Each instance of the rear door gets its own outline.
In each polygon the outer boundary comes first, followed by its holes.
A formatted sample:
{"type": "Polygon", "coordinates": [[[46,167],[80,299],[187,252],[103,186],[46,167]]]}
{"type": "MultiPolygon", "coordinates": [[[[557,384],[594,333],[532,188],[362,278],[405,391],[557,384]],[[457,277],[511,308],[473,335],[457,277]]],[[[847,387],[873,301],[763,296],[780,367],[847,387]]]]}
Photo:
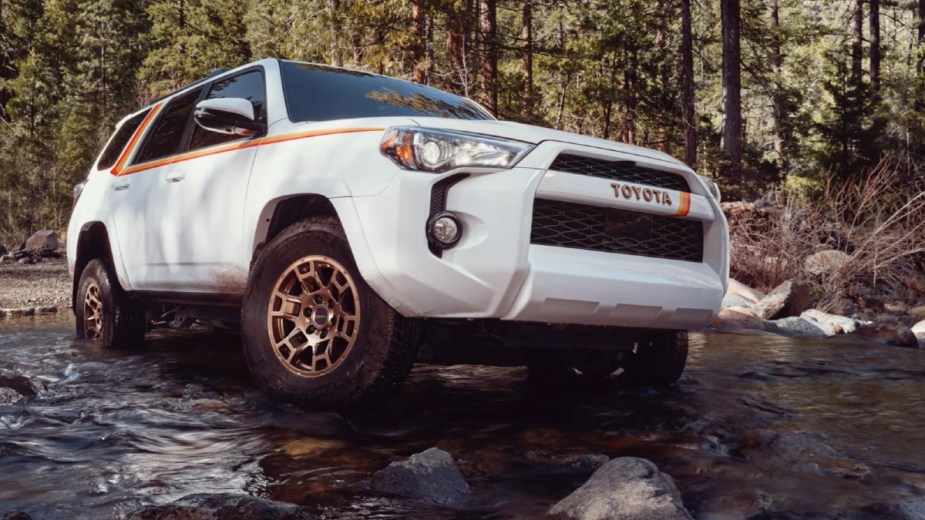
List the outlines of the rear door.
{"type": "Polygon", "coordinates": [[[173,97],[165,104],[157,104],[150,115],[153,119],[148,128],[139,129],[145,134],[134,153],[129,148],[126,164],[121,158],[113,170],[114,177],[111,183],[110,208],[124,267],[133,290],[161,290],[173,286],[172,280],[179,267],[176,263],[178,256],[169,235],[182,215],[171,213],[168,208],[167,175],[174,161],[185,151],[184,139],[188,138],[188,125],[194,106],[205,90],[200,88],[173,97]]]}

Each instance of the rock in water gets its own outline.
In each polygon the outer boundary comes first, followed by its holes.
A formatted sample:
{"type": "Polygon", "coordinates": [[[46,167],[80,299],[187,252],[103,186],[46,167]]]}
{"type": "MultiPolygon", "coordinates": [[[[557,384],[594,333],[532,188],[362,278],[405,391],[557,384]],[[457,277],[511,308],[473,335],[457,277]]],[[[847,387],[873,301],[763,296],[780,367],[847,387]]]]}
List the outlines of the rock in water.
{"type": "Polygon", "coordinates": [[[857,327],[857,321],[851,318],[827,313],[815,309],[811,309],[802,313],[800,317],[822,329],[827,335],[846,334],[854,332],[857,327]]]}
{"type": "Polygon", "coordinates": [[[437,448],[429,448],[423,452],[413,455],[407,461],[396,461],[374,475],[370,482],[370,489],[377,492],[415,498],[441,505],[450,505],[469,492],[469,487],[453,460],[452,456],[446,452],[437,448]]]}
{"type": "Polygon", "coordinates": [[[43,250],[54,251],[58,249],[59,245],[58,234],[52,230],[42,230],[34,233],[30,238],[26,240],[25,249],[30,250],[43,250]]]}
{"type": "Polygon", "coordinates": [[[919,348],[918,340],[914,332],[909,328],[897,323],[879,322],[881,323],[866,323],[859,325],[856,334],[866,339],[891,345],[912,348],[919,348]]]}
{"type": "Polygon", "coordinates": [[[197,494],[187,496],[171,504],[160,506],[148,506],[137,509],[125,515],[125,520],[228,520],[249,519],[272,520],[316,520],[314,516],[306,512],[300,506],[246,495],[222,493],[220,494],[197,494]]]}
{"type": "Polygon", "coordinates": [[[25,397],[31,398],[36,396],[45,389],[44,384],[35,381],[17,371],[11,370],[4,370],[0,369],[0,388],[8,388],[25,397]]]}
{"type": "Polygon", "coordinates": [[[733,306],[735,307],[723,308],[713,322],[714,329],[729,331],[734,330],[745,329],[764,330],[764,323],[762,319],[746,308],[733,306]]]}
{"type": "Polygon", "coordinates": [[[925,320],[924,320],[917,323],[910,329],[917,339],[920,345],[921,346],[925,346],[925,320]]]}
{"type": "Polygon", "coordinates": [[[691,516],[683,507],[680,494],[671,477],[663,473],[650,461],[640,458],[624,457],[611,460],[595,472],[587,482],[550,509],[547,515],[560,518],[583,520],[692,520],[691,516]]]}
{"type": "Polygon", "coordinates": [[[815,324],[800,317],[789,317],[765,322],[765,326],[767,331],[787,336],[796,337],[824,337],[827,335],[825,331],[815,324]]]}
{"type": "Polygon", "coordinates": [[[760,317],[766,320],[780,317],[797,316],[811,307],[814,290],[810,283],[788,280],[779,285],[750,308],[760,317]]]}

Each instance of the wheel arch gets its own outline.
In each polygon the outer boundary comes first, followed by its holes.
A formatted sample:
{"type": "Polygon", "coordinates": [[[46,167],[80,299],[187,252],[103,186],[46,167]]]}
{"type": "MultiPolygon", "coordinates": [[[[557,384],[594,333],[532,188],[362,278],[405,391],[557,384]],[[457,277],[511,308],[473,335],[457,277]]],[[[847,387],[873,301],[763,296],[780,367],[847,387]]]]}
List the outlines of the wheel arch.
{"type": "Polygon", "coordinates": [[[104,259],[112,269],[116,268],[112,252],[108,231],[104,223],[99,221],[92,221],[84,224],[79,231],[74,268],[74,275],[72,279],[72,288],[71,301],[72,311],[76,310],[76,296],[82,272],[90,261],[97,258],[104,259]]]}
{"type": "Polygon", "coordinates": [[[341,220],[329,197],[315,193],[304,193],[291,195],[268,202],[261,211],[253,242],[250,265],[251,269],[262,250],[272,239],[288,226],[304,219],[317,216],[329,216],[341,220]]]}

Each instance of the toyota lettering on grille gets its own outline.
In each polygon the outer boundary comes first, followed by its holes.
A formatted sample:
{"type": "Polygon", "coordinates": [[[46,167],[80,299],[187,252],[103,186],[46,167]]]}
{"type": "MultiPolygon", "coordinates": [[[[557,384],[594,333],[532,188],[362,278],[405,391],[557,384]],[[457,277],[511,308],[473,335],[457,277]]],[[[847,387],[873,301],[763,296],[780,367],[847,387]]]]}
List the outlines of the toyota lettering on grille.
{"type": "Polygon", "coordinates": [[[669,206],[673,205],[669,191],[622,184],[611,183],[614,192],[614,196],[618,199],[641,201],[669,206]]]}

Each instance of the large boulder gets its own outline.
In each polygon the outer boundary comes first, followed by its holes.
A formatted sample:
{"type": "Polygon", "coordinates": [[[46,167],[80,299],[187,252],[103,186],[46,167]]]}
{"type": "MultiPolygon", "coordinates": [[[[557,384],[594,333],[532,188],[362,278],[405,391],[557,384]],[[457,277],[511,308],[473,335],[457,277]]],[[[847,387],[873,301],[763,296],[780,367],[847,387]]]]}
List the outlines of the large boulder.
{"type": "Polygon", "coordinates": [[[766,331],[786,336],[797,337],[823,337],[827,336],[826,332],[814,323],[800,317],[789,317],[776,320],[764,321],[766,331]]]}
{"type": "Polygon", "coordinates": [[[730,278],[728,288],[722,303],[722,308],[727,308],[736,306],[741,307],[748,307],[758,302],[764,295],[764,294],[741,283],[734,279],[730,278]]]}
{"type": "Polygon", "coordinates": [[[316,517],[303,510],[300,506],[241,494],[219,493],[221,494],[200,494],[190,495],[170,504],[159,506],[147,506],[131,511],[125,516],[125,520],[235,520],[249,518],[264,520],[314,520],[316,517]]]}
{"type": "Polygon", "coordinates": [[[730,331],[746,329],[757,330],[765,330],[764,322],[761,318],[751,311],[743,307],[732,306],[721,310],[713,322],[713,327],[717,330],[730,331]]]}
{"type": "Polygon", "coordinates": [[[842,268],[850,261],[851,256],[841,251],[835,250],[824,250],[811,255],[806,258],[804,262],[804,266],[807,272],[814,275],[822,275],[842,268]]]}
{"type": "Polygon", "coordinates": [[[874,323],[861,323],[854,334],[869,340],[892,345],[911,348],[918,348],[919,344],[918,340],[914,332],[909,328],[898,323],[886,322],[878,322],[874,323]]]}
{"type": "Polygon", "coordinates": [[[812,284],[793,280],[788,280],[778,286],[756,303],[749,308],[762,319],[767,320],[781,317],[798,316],[808,309],[812,307],[815,291],[812,284]]]}
{"type": "Polygon", "coordinates": [[[556,504],[549,511],[547,515],[558,518],[586,520],[691,520],[691,516],[683,506],[680,494],[671,477],[659,471],[655,464],[648,460],[632,457],[624,457],[611,460],[599,468],[584,485],[556,504]]]}
{"type": "Polygon", "coordinates": [[[42,230],[34,233],[31,237],[26,240],[25,249],[30,250],[43,250],[54,251],[59,248],[59,241],[57,233],[52,230],[42,230]]]}
{"type": "Polygon", "coordinates": [[[849,317],[826,313],[815,309],[811,309],[802,313],[800,317],[823,330],[825,334],[830,336],[840,334],[846,334],[854,332],[857,327],[857,321],[849,317]]]}
{"type": "Polygon", "coordinates": [[[441,505],[450,505],[469,493],[470,489],[450,454],[437,448],[430,448],[422,452],[411,456],[409,460],[392,462],[389,466],[375,473],[370,481],[370,489],[376,492],[414,498],[441,505]]]}

